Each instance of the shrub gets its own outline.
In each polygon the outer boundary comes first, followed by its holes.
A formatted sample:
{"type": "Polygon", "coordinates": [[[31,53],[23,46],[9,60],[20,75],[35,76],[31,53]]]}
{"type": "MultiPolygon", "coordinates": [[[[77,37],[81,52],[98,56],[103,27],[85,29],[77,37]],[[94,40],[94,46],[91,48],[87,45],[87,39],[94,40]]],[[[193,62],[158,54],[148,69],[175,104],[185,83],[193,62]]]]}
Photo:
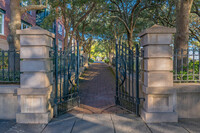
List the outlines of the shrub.
{"type": "Polygon", "coordinates": [[[116,64],[116,57],[113,57],[112,59],[112,63],[111,63],[114,67],[116,64]]]}
{"type": "Polygon", "coordinates": [[[89,63],[93,63],[94,61],[95,60],[91,59],[90,58],[89,63]]]}
{"type": "MultiPolygon", "coordinates": [[[[180,79],[185,80],[189,79],[187,80],[193,80],[193,73],[194,75],[194,80],[198,80],[199,76],[198,77],[199,71],[199,61],[196,61],[193,63],[192,59],[188,64],[188,66],[183,66],[183,71],[181,71],[177,72],[177,80],[182,80],[180,79]],[[193,69],[193,64],[194,64],[194,68],[193,69]]],[[[175,70],[174,73],[175,75],[175,70]]]]}
{"type": "Polygon", "coordinates": [[[105,59],[104,63],[105,61],[105,63],[109,64],[109,59],[105,59]]]}

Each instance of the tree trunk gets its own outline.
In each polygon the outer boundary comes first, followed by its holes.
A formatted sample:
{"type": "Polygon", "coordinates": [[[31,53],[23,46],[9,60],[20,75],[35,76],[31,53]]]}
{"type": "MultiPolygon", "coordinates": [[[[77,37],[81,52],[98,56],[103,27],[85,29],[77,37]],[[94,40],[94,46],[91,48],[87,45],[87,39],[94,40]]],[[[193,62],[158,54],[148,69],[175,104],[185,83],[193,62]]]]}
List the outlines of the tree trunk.
{"type": "Polygon", "coordinates": [[[70,34],[70,39],[69,40],[68,47],[66,48],[70,48],[72,45],[73,38],[74,32],[73,30],[70,34]]]}
{"type": "Polygon", "coordinates": [[[69,44],[68,39],[68,31],[69,33],[68,27],[65,26],[65,34],[66,32],[64,39],[64,49],[66,50],[68,47],[68,42],[69,44]]]}
{"type": "Polygon", "coordinates": [[[16,30],[20,29],[21,27],[21,19],[20,4],[20,0],[11,0],[10,3],[11,15],[11,19],[9,25],[10,34],[8,35],[7,40],[9,44],[9,50],[13,52],[10,52],[9,59],[9,64],[11,73],[12,72],[15,70],[15,72],[19,72],[20,70],[19,53],[14,52],[20,50],[20,40],[19,35],[16,34],[16,30]]]}
{"type": "Polygon", "coordinates": [[[109,63],[111,66],[113,62],[112,58],[113,60],[114,55],[113,51],[112,53],[111,51],[109,54],[109,63]]]}
{"type": "Polygon", "coordinates": [[[175,48],[182,49],[187,49],[188,45],[189,37],[189,17],[193,1],[194,0],[177,0],[176,5],[176,27],[175,44],[175,48]]]}
{"type": "Polygon", "coordinates": [[[83,56],[85,60],[85,64],[84,64],[87,68],[88,64],[88,53],[84,52],[83,56]]]}
{"type": "Polygon", "coordinates": [[[21,27],[21,19],[20,4],[20,0],[11,0],[10,3],[11,15],[11,19],[9,25],[10,34],[9,34],[7,39],[9,44],[9,50],[20,50],[20,40],[19,35],[16,34],[16,30],[19,30],[21,27]]]}
{"type": "Polygon", "coordinates": [[[66,15],[64,11],[62,9],[62,13],[64,17],[64,21],[63,19],[64,23],[65,32],[64,43],[64,49],[66,50],[68,46],[69,41],[68,43],[69,28],[69,22],[65,15],[66,15]]]}
{"type": "Polygon", "coordinates": [[[132,39],[132,33],[129,33],[128,31],[128,44],[131,48],[132,46],[132,41],[133,37],[132,39]]]}
{"type": "Polygon", "coordinates": [[[91,49],[89,52],[89,56],[88,60],[90,61],[91,57],[91,49]]]}
{"type": "MultiPolygon", "coordinates": [[[[10,34],[8,35],[7,40],[9,44],[9,50],[12,51],[19,51],[20,49],[20,36],[16,34],[16,30],[20,30],[21,28],[21,18],[22,14],[28,11],[36,9],[37,10],[41,9],[46,8],[46,6],[40,5],[35,5],[27,6],[22,8],[20,5],[20,0],[10,0],[10,5],[11,13],[10,11],[11,17],[9,25],[9,30],[10,34]]],[[[15,71],[19,71],[20,69],[19,55],[19,53],[15,52],[11,52],[9,58],[9,63],[11,71],[13,71],[15,69],[15,71]],[[15,67],[14,66],[15,64],[15,67]]]]}
{"type": "MultiPolygon", "coordinates": [[[[183,66],[187,66],[187,56],[181,56],[181,49],[185,49],[182,54],[185,55],[187,55],[187,51],[189,38],[189,18],[192,5],[193,1],[194,0],[177,0],[176,5],[176,31],[174,45],[175,50],[174,53],[177,49],[177,53],[174,54],[177,54],[177,66],[173,66],[177,69],[178,74],[179,73],[182,71],[182,66],[185,67],[183,66]]],[[[186,71],[186,68],[184,69],[183,70],[184,71],[186,71]]],[[[176,64],[175,62],[174,64],[176,64]]]]}
{"type": "Polygon", "coordinates": [[[64,49],[66,49],[68,45],[68,33],[66,31],[66,35],[64,39],[64,49]]]}

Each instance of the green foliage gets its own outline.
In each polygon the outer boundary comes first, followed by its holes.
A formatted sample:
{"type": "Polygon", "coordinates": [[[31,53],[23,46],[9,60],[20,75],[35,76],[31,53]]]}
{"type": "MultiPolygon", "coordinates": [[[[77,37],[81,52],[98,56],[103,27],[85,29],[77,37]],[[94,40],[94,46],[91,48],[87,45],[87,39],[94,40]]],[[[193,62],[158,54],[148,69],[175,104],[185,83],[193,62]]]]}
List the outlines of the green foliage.
{"type": "Polygon", "coordinates": [[[90,58],[89,63],[93,63],[94,61],[95,60],[91,59],[90,58]]]}
{"type": "MultiPolygon", "coordinates": [[[[180,79],[185,80],[193,80],[193,74],[194,76],[194,80],[198,80],[199,78],[199,61],[196,61],[194,62],[191,60],[188,65],[189,66],[183,66],[183,71],[177,72],[177,80],[182,80],[180,79]]],[[[174,73],[175,75],[175,72],[174,73]]]]}
{"type": "Polygon", "coordinates": [[[102,47],[102,43],[100,42],[101,41],[97,42],[92,46],[91,51],[91,57],[92,57],[96,59],[98,57],[105,58],[106,56],[106,51],[105,47],[102,47]]]}
{"type": "Polygon", "coordinates": [[[105,59],[104,62],[108,64],[109,64],[109,59],[105,59]]]}
{"type": "Polygon", "coordinates": [[[27,4],[28,5],[39,5],[42,4],[39,2],[42,2],[43,5],[44,4],[46,3],[46,0],[20,0],[20,2],[23,2],[27,4]]]}
{"type": "MultiPolygon", "coordinates": [[[[108,57],[110,52],[114,52],[116,40],[119,42],[119,39],[126,43],[128,38],[127,29],[122,21],[119,20],[118,17],[122,18],[129,28],[130,30],[131,21],[132,17],[131,16],[132,12],[131,11],[138,0],[121,0],[123,1],[115,0],[95,0],[95,8],[79,25],[73,36],[77,36],[81,47],[82,45],[84,53],[90,53],[91,51],[91,56],[95,58],[99,56],[103,58],[108,57]],[[98,45],[93,43],[94,41],[98,42],[98,45]],[[92,47],[91,45],[96,45],[92,47]],[[92,38],[92,41],[89,39],[92,38]]],[[[139,43],[138,33],[147,28],[155,24],[157,24],[169,27],[175,27],[176,13],[176,1],[172,0],[164,0],[166,1],[158,0],[142,0],[134,12],[133,19],[135,24],[133,32],[132,44],[134,45],[139,43]],[[139,11],[144,8],[145,10],[139,11]]],[[[42,27],[49,30],[52,26],[53,23],[56,18],[61,18],[63,21],[68,20],[68,24],[69,28],[68,34],[70,37],[72,32],[79,19],[83,16],[90,7],[94,0],[49,0],[49,4],[51,8],[51,13],[43,22],[42,27]],[[64,15],[66,19],[63,18],[63,14],[64,15]]],[[[199,17],[194,13],[191,13],[190,22],[190,30],[192,30],[194,34],[190,33],[190,43],[199,46],[199,40],[198,42],[199,34],[199,29],[200,24],[199,17]]],[[[198,0],[195,0],[195,4],[199,7],[200,2],[199,4],[198,0]]],[[[191,12],[197,11],[194,5],[191,12]]],[[[32,1],[38,1],[34,0],[32,1]]]]}

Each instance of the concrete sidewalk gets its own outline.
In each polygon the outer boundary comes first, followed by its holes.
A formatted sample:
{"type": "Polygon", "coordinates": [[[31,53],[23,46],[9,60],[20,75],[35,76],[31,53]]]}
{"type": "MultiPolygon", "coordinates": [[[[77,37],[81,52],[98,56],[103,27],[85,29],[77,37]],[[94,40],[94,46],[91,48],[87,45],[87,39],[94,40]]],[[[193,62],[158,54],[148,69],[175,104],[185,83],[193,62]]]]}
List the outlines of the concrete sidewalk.
{"type": "Polygon", "coordinates": [[[123,115],[117,114],[78,114],[74,115],[70,114],[66,114],[54,119],[47,125],[41,124],[16,124],[15,121],[9,120],[11,121],[1,120],[0,121],[0,133],[199,133],[200,131],[200,119],[181,119],[180,118],[179,123],[161,123],[147,124],[139,117],[134,116],[136,115],[130,114],[121,114],[123,115]]]}

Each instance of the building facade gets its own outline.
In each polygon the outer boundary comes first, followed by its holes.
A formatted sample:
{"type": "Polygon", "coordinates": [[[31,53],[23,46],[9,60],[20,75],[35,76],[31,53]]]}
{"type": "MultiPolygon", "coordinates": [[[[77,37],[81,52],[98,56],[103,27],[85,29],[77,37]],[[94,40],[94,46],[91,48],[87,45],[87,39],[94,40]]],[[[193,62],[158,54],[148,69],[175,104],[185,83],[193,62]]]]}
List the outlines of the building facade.
{"type": "MultiPolygon", "coordinates": [[[[7,50],[8,50],[8,46],[7,37],[8,36],[10,31],[9,30],[9,23],[11,18],[10,1],[11,0],[1,0],[0,3],[0,49],[7,50]]],[[[30,11],[26,13],[22,16],[21,25],[21,29],[30,28],[28,27],[35,26],[36,24],[36,11],[30,11]]],[[[25,3],[20,4],[23,6],[24,6],[27,4],[25,3]]]]}
{"type": "MultiPolygon", "coordinates": [[[[49,29],[49,31],[55,34],[55,41],[58,46],[58,49],[62,49],[64,48],[64,44],[65,32],[64,25],[61,19],[55,19],[54,24],[53,22],[52,28],[49,29]]],[[[50,10],[47,8],[48,9],[44,9],[36,12],[36,24],[37,26],[41,26],[42,23],[45,18],[50,14],[50,10]]]]}
{"type": "Polygon", "coordinates": [[[56,27],[55,25],[56,31],[55,35],[56,43],[58,45],[58,49],[63,49],[64,48],[64,44],[65,32],[64,26],[61,20],[57,19],[56,21],[55,19],[55,23],[56,27]]]}
{"type": "MultiPolygon", "coordinates": [[[[0,49],[4,50],[8,50],[9,49],[7,39],[8,34],[9,36],[9,23],[11,18],[10,1],[11,0],[1,0],[0,3],[0,49]]],[[[22,15],[21,25],[21,29],[25,29],[36,25],[40,26],[42,21],[49,13],[49,11],[45,9],[45,10],[38,12],[40,11],[29,11],[26,13],[22,15]]],[[[65,35],[64,28],[63,24],[61,20],[57,19],[52,26],[52,29],[48,30],[50,31],[56,35],[55,40],[56,38],[56,44],[57,44],[59,49],[62,48],[63,48],[64,42],[64,37],[65,35]]],[[[21,6],[25,6],[28,4],[26,3],[21,3],[21,6]]]]}

